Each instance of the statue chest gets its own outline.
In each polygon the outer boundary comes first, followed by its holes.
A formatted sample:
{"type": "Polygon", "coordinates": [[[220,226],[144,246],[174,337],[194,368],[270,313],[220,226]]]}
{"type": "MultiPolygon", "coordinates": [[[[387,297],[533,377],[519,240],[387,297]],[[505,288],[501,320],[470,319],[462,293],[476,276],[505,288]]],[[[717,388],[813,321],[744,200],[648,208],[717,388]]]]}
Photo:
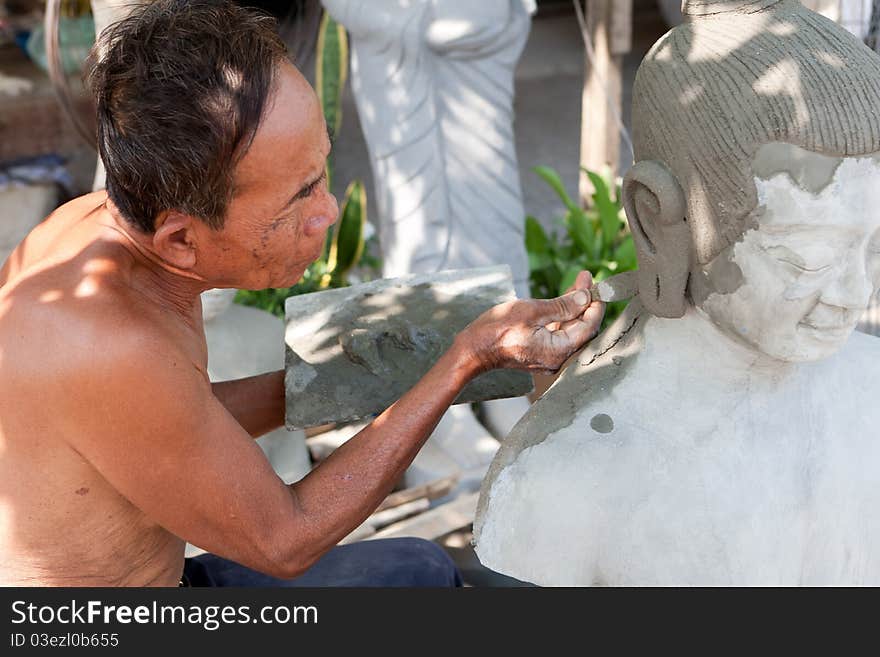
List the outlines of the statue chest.
{"type": "Polygon", "coordinates": [[[681,404],[655,405],[633,413],[631,396],[625,403],[612,400],[582,408],[571,425],[522,452],[494,483],[479,555],[489,567],[541,584],[618,585],[771,585],[880,584],[880,520],[874,510],[880,505],[880,431],[880,413],[857,399],[820,404],[821,389],[785,405],[770,395],[743,395],[697,413],[681,404]]]}

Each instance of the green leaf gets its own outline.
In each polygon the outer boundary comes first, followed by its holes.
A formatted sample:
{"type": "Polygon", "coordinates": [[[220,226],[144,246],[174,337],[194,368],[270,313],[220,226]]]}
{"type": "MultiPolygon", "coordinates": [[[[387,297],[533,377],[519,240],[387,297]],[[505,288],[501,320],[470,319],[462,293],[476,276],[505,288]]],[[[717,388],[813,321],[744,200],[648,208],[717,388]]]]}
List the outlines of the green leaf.
{"type": "Polygon", "coordinates": [[[594,187],[593,202],[598,213],[601,227],[603,247],[607,249],[612,246],[621,228],[621,222],[619,218],[620,207],[610,196],[609,186],[599,174],[585,169],[586,174],[594,187]]]}
{"type": "Polygon", "coordinates": [[[341,100],[348,73],[348,41],[345,28],[334,20],[328,13],[324,12],[319,29],[316,53],[316,90],[327,125],[333,135],[338,134],[341,126],[341,100]]]}
{"type": "Polygon", "coordinates": [[[356,265],[364,250],[364,241],[363,234],[367,210],[365,189],[362,181],[354,181],[349,185],[344,198],[342,209],[327,261],[327,271],[339,283],[344,284],[347,275],[351,268],[356,265]]]}
{"type": "Polygon", "coordinates": [[[637,268],[637,255],[633,239],[631,235],[627,235],[615,251],[613,257],[616,260],[621,271],[628,271],[637,268]]]}
{"type": "Polygon", "coordinates": [[[529,254],[546,254],[550,249],[550,241],[540,223],[532,216],[526,217],[525,232],[525,239],[526,249],[529,254]]]}
{"type": "Polygon", "coordinates": [[[579,208],[569,213],[567,220],[569,236],[574,244],[582,254],[594,259],[598,257],[598,250],[599,246],[595,229],[587,214],[579,208]]]}
{"type": "Polygon", "coordinates": [[[541,178],[554,190],[569,210],[581,209],[571,198],[566,191],[559,174],[552,168],[544,166],[537,166],[532,170],[541,178]]]}
{"type": "Polygon", "coordinates": [[[530,272],[536,272],[544,269],[553,264],[552,258],[549,254],[528,252],[527,254],[530,272]]]}

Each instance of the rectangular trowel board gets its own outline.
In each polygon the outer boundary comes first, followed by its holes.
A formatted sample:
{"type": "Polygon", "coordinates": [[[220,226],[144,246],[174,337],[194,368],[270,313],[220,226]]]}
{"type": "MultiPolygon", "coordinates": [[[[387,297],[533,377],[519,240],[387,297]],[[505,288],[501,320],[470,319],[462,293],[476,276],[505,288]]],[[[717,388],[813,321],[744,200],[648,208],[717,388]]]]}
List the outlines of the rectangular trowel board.
{"type": "MultiPolygon", "coordinates": [[[[286,302],[286,427],[291,430],[368,418],[382,412],[414,386],[453,342],[455,335],[483,312],[500,303],[515,299],[511,270],[506,266],[450,271],[374,281],[349,287],[290,297],[286,302]]],[[[532,388],[531,377],[524,371],[498,370],[478,376],[461,392],[455,404],[526,395],[532,388]]]]}

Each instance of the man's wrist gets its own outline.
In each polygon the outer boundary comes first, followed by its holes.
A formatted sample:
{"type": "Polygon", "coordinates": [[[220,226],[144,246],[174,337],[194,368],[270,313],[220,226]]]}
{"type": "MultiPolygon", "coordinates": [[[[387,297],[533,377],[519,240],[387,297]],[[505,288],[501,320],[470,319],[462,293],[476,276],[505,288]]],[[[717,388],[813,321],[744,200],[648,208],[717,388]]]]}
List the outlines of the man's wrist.
{"type": "Polygon", "coordinates": [[[455,337],[452,347],[446,352],[452,360],[455,370],[466,379],[465,384],[486,370],[485,365],[477,353],[473,345],[465,333],[461,333],[455,337]]]}

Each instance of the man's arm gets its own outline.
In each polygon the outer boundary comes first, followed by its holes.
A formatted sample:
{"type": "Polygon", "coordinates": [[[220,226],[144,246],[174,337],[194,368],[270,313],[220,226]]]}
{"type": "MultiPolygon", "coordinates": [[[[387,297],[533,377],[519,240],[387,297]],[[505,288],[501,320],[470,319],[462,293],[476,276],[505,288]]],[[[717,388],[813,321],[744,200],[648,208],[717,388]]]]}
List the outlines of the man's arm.
{"type": "Polygon", "coordinates": [[[563,300],[517,302],[492,309],[460,334],[454,345],[411,391],[302,480],[288,488],[276,475],[260,449],[216,397],[200,370],[172,345],[131,329],[108,340],[93,335],[87,342],[102,344],[87,357],[79,350],[70,350],[54,361],[52,370],[37,386],[53,402],[55,412],[66,419],[68,441],[118,491],[156,523],[193,544],[257,570],[281,577],[294,577],[309,567],[327,550],[358,526],[390,491],[455,397],[475,374],[497,367],[518,367],[535,371],[554,369],[596,333],[602,317],[601,304],[577,303],[575,295],[563,300]]]}
{"type": "Polygon", "coordinates": [[[465,386],[480,370],[480,363],[473,358],[462,341],[457,341],[412,389],[355,436],[344,444],[302,480],[292,485],[297,510],[310,521],[304,526],[308,536],[298,556],[311,564],[364,521],[390,492],[432,432],[442,416],[465,386]]]}
{"type": "Polygon", "coordinates": [[[257,438],[284,425],[285,409],[284,370],[228,381],[212,383],[213,393],[224,407],[253,438],[257,438]]]}
{"type": "Polygon", "coordinates": [[[199,369],[169,344],[153,343],[128,333],[129,345],[105,344],[89,358],[73,356],[41,384],[51,398],[59,401],[54,410],[67,421],[69,443],[116,489],[152,521],[193,544],[257,570],[280,577],[293,577],[305,570],[338,541],[359,525],[391,490],[441,416],[472,375],[475,363],[462,348],[452,348],[406,396],[300,482],[288,488],[276,475],[260,449],[218,399],[199,369]]]}

